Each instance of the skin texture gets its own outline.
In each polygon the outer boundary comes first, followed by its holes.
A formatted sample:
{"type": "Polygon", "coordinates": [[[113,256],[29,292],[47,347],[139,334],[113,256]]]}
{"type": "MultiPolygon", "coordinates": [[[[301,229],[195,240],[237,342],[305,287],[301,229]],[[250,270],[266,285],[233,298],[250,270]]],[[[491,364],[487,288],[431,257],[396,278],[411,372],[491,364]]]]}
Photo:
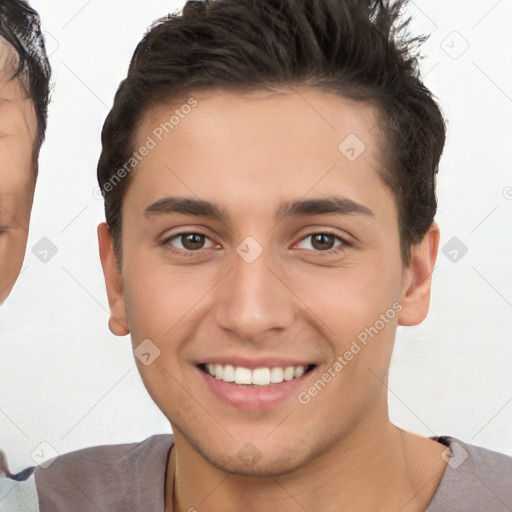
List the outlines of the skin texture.
{"type": "Polygon", "coordinates": [[[32,101],[28,99],[22,82],[18,79],[12,79],[17,57],[11,46],[0,38],[0,188],[0,303],[6,300],[16,281],[21,269],[25,253],[36,180],[34,156],[34,148],[37,141],[37,132],[38,128],[36,112],[32,101]]]}
{"type": "MultiPolygon", "coordinates": [[[[401,266],[396,200],[376,171],[384,171],[379,145],[383,143],[373,107],[308,88],[273,94],[259,91],[244,95],[219,90],[193,94],[199,104],[137,166],[123,201],[122,262],[121,269],[112,250],[112,239],[105,223],[98,227],[100,250],[111,311],[110,329],[117,335],[131,334],[134,349],[147,338],[159,348],[160,356],[148,367],[136,359],[145,387],[172,425],[176,444],[169,461],[166,494],[167,510],[249,511],[280,510],[339,510],[343,502],[349,511],[423,511],[435,493],[446,467],[440,443],[398,429],[389,421],[386,382],[397,325],[414,325],[424,320],[429,308],[431,280],[439,242],[439,231],[435,222],[421,243],[413,247],[410,267],[401,266]],[[349,347],[358,334],[374,324],[395,303],[402,309],[306,406],[293,395],[275,407],[253,411],[240,410],[219,400],[207,387],[197,366],[201,361],[233,354],[245,357],[283,357],[313,362],[317,367],[304,377],[300,391],[307,390],[349,347]],[[327,214],[293,217],[276,222],[272,215],[283,200],[324,198],[335,193],[369,208],[374,214],[327,214]],[[226,222],[182,214],[145,215],[146,207],[169,195],[205,199],[223,206],[231,216],[226,222]],[[337,147],[352,133],[367,146],[357,160],[351,162],[337,147]],[[253,237],[264,251],[253,263],[247,263],[236,251],[247,236],[253,237]],[[312,235],[328,230],[346,239],[347,245],[334,238],[319,244],[312,235]],[[199,233],[206,236],[195,246],[182,237],[168,239],[178,233],[199,233]],[[260,460],[250,466],[238,453],[249,445],[260,460]]],[[[178,104],[154,106],[140,125],[136,147],[141,147],[159,124],[168,119],[178,104]]]]}

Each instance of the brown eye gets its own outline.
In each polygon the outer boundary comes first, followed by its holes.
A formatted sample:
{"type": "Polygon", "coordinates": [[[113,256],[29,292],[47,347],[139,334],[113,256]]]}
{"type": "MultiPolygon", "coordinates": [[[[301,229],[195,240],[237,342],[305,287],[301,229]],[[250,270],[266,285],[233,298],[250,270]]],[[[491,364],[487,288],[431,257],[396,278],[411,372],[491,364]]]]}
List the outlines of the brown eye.
{"type": "Polygon", "coordinates": [[[343,238],[338,234],[327,232],[321,232],[319,233],[313,233],[303,238],[299,244],[311,240],[309,244],[310,247],[305,247],[306,249],[310,249],[314,252],[318,252],[331,253],[336,252],[342,247],[351,245],[343,238]],[[335,245],[337,241],[340,242],[336,245],[335,245]]]}
{"type": "Polygon", "coordinates": [[[215,246],[208,236],[200,233],[190,232],[182,232],[174,235],[164,240],[163,245],[167,246],[171,251],[177,254],[187,255],[191,255],[205,249],[205,243],[209,241],[209,247],[215,246]]]}
{"type": "Polygon", "coordinates": [[[197,250],[201,249],[204,242],[205,236],[200,234],[194,233],[189,233],[191,234],[180,235],[183,247],[187,250],[197,250]]]}
{"type": "Polygon", "coordinates": [[[335,239],[332,235],[326,234],[316,234],[312,236],[312,246],[319,250],[327,250],[332,249],[335,239]]]}

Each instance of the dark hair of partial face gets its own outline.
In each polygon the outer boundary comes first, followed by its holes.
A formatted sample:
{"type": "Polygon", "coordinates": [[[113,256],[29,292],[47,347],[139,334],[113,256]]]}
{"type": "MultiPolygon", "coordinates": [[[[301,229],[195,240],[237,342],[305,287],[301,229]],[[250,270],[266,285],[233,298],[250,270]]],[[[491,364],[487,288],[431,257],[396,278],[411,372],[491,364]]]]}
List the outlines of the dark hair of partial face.
{"type": "Polygon", "coordinates": [[[17,55],[17,65],[12,79],[18,79],[25,89],[28,96],[34,104],[38,121],[39,135],[36,147],[34,149],[34,159],[36,160],[45,137],[47,124],[48,105],[50,100],[50,87],[51,69],[47,55],[44,38],[41,29],[39,14],[29,6],[28,2],[21,0],[0,0],[0,34],[13,48],[17,55]]]}
{"type": "Polygon", "coordinates": [[[437,102],[422,82],[418,66],[420,56],[417,50],[427,37],[410,37],[407,30],[409,22],[402,14],[406,1],[321,0],[216,0],[212,1],[189,1],[180,13],[169,15],[155,22],[135,50],[126,78],[120,85],[102,131],[102,151],[98,165],[98,180],[105,202],[106,220],[112,234],[114,251],[121,264],[121,210],[123,197],[130,182],[130,173],[106,192],[105,185],[130,159],[142,115],[156,104],[199,91],[218,89],[240,93],[307,86],[375,106],[378,112],[381,147],[385,170],[377,170],[394,195],[397,207],[402,264],[410,264],[411,247],[421,241],[431,225],[437,210],[436,176],[445,141],[445,122],[437,102]]]}

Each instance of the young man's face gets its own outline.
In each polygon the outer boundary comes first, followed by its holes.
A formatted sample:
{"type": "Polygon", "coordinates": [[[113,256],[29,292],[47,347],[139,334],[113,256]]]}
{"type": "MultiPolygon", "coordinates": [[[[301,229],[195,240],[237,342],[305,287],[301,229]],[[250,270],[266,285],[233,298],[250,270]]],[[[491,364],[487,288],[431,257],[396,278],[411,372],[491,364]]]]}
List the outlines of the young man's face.
{"type": "Polygon", "coordinates": [[[38,124],[34,104],[27,97],[22,85],[18,79],[12,79],[15,59],[13,48],[0,38],[0,303],[6,299],[15,283],[22,265],[26,247],[31,210],[35,186],[35,166],[33,156],[38,133],[38,124]]]}
{"type": "Polygon", "coordinates": [[[178,446],[193,448],[216,467],[241,474],[280,474],[303,466],[342,441],[353,442],[358,436],[373,435],[387,420],[387,375],[397,324],[418,324],[427,314],[431,272],[437,249],[438,229],[434,226],[422,244],[413,249],[411,267],[402,266],[396,200],[376,171],[384,170],[376,112],[372,107],[310,89],[284,94],[254,93],[244,96],[221,91],[193,95],[199,104],[159,141],[154,132],[181,107],[160,105],[149,112],[139,130],[135,150],[148,143],[150,136],[157,144],[137,166],[122,204],[122,289],[105,224],[99,227],[100,246],[112,313],[111,330],[120,335],[131,332],[134,349],[142,343],[137,364],[150,395],[171,422],[178,446]],[[208,365],[242,367],[237,376],[243,379],[248,375],[268,381],[268,368],[277,381],[287,375],[286,367],[313,368],[291,381],[251,387],[217,379],[208,374],[208,365]],[[223,219],[191,214],[196,200],[214,203],[226,215],[223,219]],[[288,208],[296,202],[322,201],[337,198],[337,212],[328,204],[318,211],[288,208]],[[191,199],[187,207],[174,211],[172,198],[191,199]]]}

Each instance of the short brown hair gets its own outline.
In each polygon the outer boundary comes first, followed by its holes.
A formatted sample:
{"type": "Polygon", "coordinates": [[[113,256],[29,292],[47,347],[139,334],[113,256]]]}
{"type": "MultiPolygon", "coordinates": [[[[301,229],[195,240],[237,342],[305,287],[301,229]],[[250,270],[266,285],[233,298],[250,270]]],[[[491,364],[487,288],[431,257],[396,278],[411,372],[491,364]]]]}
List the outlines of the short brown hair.
{"type": "Polygon", "coordinates": [[[383,146],[389,169],[380,175],[394,193],[397,203],[402,261],[409,265],[411,245],[421,241],[432,223],[437,209],[436,175],[445,140],[445,124],[440,108],[420,79],[416,48],[426,37],[411,38],[405,33],[409,20],[403,21],[401,14],[405,1],[323,0],[207,0],[187,2],[181,13],[172,14],[157,21],[136,48],[126,78],[120,85],[102,131],[102,151],[98,165],[98,180],[105,202],[106,219],[113,237],[114,250],[121,262],[121,202],[130,180],[130,173],[106,193],[104,187],[133,154],[133,144],[142,114],[153,105],[191,92],[216,88],[242,92],[302,85],[336,93],[344,97],[374,104],[381,114],[380,128],[383,134],[383,146]]]}

